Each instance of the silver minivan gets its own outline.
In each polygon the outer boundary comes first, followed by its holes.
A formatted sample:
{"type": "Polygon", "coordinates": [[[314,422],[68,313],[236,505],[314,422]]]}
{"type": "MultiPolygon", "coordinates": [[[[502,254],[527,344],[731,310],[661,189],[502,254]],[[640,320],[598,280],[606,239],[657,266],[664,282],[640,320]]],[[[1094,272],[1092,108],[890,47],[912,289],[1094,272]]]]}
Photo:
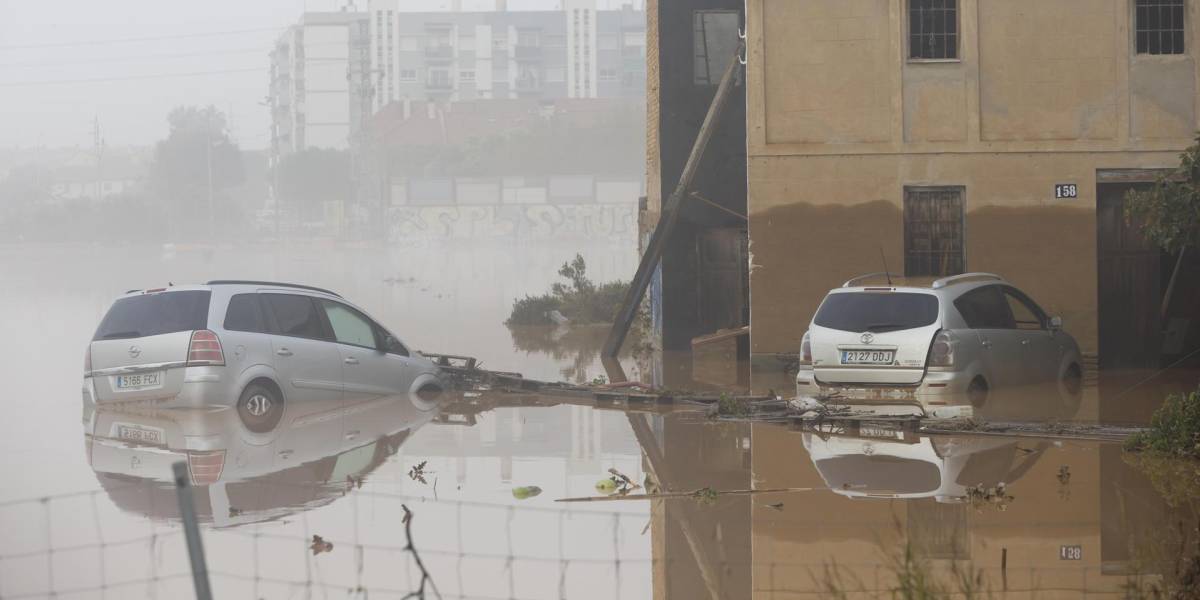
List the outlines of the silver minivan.
{"type": "Polygon", "coordinates": [[[863,280],[887,276],[878,273],[849,280],[841,287],[830,291],[819,307],[801,341],[800,366],[796,379],[798,396],[816,396],[880,407],[877,412],[911,412],[944,405],[982,406],[993,397],[1014,394],[1046,394],[1048,401],[1078,403],[1082,384],[1081,355],[1075,339],[1063,330],[1061,318],[1049,316],[1026,294],[995,274],[971,273],[936,280],[929,286],[898,286],[890,282],[864,285],[863,280]]]}
{"type": "Polygon", "coordinates": [[[159,407],[198,407],[217,404],[234,405],[251,431],[269,431],[279,422],[288,404],[328,399],[331,393],[349,402],[387,396],[436,394],[443,386],[437,366],[402,343],[400,339],[360,309],[332,291],[307,286],[267,282],[221,280],[195,285],[131,291],[115,301],[101,322],[86,352],[83,393],[98,403],[154,400],[159,407]]]}

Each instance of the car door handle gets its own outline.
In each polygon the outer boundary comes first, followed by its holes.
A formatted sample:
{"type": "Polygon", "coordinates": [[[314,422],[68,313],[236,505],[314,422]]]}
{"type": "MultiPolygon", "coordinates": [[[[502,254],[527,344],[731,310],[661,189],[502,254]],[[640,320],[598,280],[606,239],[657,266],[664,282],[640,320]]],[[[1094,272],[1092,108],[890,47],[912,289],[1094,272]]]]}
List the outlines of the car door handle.
{"type": "Polygon", "coordinates": [[[356,430],[352,430],[345,433],[345,440],[352,440],[357,438],[361,431],[356,430]]]}
{"type": "Polygon", "coordinates": [[[1029,344],[1029,340],[1021,340],[1021,345],[1024,346],[1028,346],[1029,344]]]}
{"type": "Polygon", "coordinates": [[[983,340],[981,343],[983,347],[987,348],[991,348],[993,344],[990,340],[983,340]]]}
{"type": "Polygon", "coordinates": [[[344,363],[346,364],[353,365],[359,364],[359,362],[356,358],[352,357],[348,357],[344,359],[344,363]]]}
{"type": "Polygon", "coordinates": [[[292,356],[294,353],[287,348],[283,347],[276,350],[276,354],[282,356],[292,356]]]}

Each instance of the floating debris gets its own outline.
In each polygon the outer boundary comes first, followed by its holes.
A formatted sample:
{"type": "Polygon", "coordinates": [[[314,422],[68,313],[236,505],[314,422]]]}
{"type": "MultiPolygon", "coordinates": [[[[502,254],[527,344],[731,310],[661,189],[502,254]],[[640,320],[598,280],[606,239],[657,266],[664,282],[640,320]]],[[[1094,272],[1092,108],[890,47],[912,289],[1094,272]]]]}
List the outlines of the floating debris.
{"type": "Polygon", "coordinates": [[[715,503],[719,495],[718,491],[710,487],[703,487],[691,493],[691,497],[702,503],[707,504],[715,503]]]}
{"type": "Polygon", "coordinates": [[[515,499],[522,500],[538,496],[542,493],[542,489],[537,486],[520,486],[522,487],[517,487],[512,490],[512,494],[515,499]]]}
{"type": "Polygon", "coordinates": [[[408,475],[412,480],[417,481],[423,484],[428,484],[424,476],[433,472],[424,471],[428,461],[421,461],[421,462],[409,469],[408,475]]]}
{"type": "Polygon", "coordinates": [[[1006,484],[1002,482],[993,487],[985,487],[981,484],[976,486],[970,486],[966,488],[966,498],[970,504],[980,510],[985,506],[993,506],[999,511],[1005,511],[1014,498],[1013,496],[1007,493],[1006,484]]]}
{"type": "Polygon", "coordinates": [[[1068,465],[1062,465],[1058,471],[1057,478],[1062,485],[1068,485],[1070,481],[1071,475],[1068,465]]]}
{"type": "Polygon", "coordinates": [[[778,511],[782,511],[784,506],[784,502],[780,502],[771,504],[766,504],[763,506],[774,509],[778,511]]]}
{"type": "Polygon", "coordinates": [[[333,551],[333,543],[326,541],[320,536],[314,534],[309,548],[314,556],[323,553],[327,553],[333,551]]]}

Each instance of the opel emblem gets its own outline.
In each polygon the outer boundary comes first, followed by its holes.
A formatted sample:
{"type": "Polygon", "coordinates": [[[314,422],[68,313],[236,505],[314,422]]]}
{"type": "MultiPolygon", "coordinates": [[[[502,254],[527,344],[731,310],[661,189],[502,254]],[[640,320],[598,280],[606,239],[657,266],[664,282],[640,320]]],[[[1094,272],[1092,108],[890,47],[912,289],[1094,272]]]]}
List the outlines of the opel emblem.
{"type": "Polygon", "coordinates": [[[133,358],[137,358],[142,352],[140,348],[136,345],[132,345],[128,351],[129,355],[133,358]]]}
{"type": "Polygon", "coordinates": [[[869,344],[873,343],[874,339],[874,334],[868,332],[861,335],[860,340],[863,344],[869,344]]]}

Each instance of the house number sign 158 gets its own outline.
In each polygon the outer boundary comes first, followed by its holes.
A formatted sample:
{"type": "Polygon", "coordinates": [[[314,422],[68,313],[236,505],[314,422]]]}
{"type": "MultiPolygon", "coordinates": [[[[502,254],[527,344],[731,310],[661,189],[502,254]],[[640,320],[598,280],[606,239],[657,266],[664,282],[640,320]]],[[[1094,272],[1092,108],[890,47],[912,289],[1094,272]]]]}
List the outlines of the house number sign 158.
{"type": "Polygon", "coordinates": [[[1055,184],[1055,199],[1073,198],[1077,198],[1078,193],[1077,184],[1055,184]]]}

